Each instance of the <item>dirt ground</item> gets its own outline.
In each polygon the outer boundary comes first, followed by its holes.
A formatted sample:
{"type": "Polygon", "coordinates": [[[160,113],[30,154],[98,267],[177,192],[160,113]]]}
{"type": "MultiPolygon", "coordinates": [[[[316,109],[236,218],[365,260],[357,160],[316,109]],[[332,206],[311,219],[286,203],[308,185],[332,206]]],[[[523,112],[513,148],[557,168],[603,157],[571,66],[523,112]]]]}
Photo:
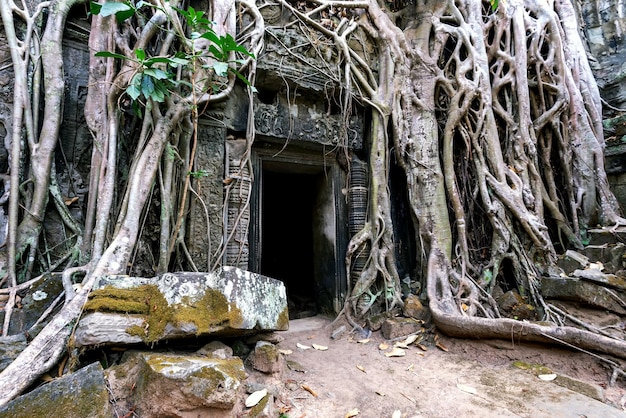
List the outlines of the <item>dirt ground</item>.
{"type": "Polygon", "coordinates": [[[438,334],[433,327],[419,346],[411,343],[400,358],[388,356],[395,342],[384,340],[380,332],[375,332],[368,338],[350,332],[350,327],[341,322],[332,324],[330,319],[319,316],[290,322],[290,331],[279,333],[283,340],[278,345],[286,360],[285,369],[280,377],[274,377],[273,392],[282,417],[417,417],[514,417],[561,416],[565,417],[626,416],[626,380],[621,376],[613,386],[609,385],[611,370],[604,362],[587,354],[552,346],[497,340],[465,340],[451,338],[438,334]],[[330,337],[333,331],[342,325],[346,325],[346,332],[335,340],[330,337]],[[579,387],[573,392],[561,387],[572,383],[569,375],[579,387]],[[578,394],[590,390],[602,403],[578,394]],[[551,373],[558,376],[554,381],[545,381],[538,377],[550,378],[551,373]]]}

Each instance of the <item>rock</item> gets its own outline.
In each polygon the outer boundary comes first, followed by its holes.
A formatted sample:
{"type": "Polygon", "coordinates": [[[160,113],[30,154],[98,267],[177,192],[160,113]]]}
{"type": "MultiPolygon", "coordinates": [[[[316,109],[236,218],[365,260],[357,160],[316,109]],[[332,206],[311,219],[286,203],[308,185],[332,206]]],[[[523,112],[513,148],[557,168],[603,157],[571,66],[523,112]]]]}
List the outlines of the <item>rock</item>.
{"type": "Polygon", "coordinates": [[[281,373],[284,369],[284,359],[280,353],[277,346],[265,341],[259,341],[250,355],[247,360],[254,369],[261,372],[270,374],[281,373]]]}
{"type": "Polygon", "coordinates": [[[333,330],[333,331],[331,334],[331,338],[334,339],[338,339],[342,337],[346,331],[347,330],[345,325],[341,325],[341,326],[333,330]]]}
{"type": "Polygon", "coordinates": [[[99,363],[93,363],[73,373],[66,375],[43,385],[30,392],[15,399],[0,408],[0,418],[65,417],[111,418],[112,414],[109,402],[109,396],[103,370],[99,363]]]}
{"type": "Polygon", "coordinates": [[[384,338],[390,340],[394,339],[418,332],[422,326],[421,322],[411,318],[399,318],[391,318],[384,321],[381,327],[382,334],[384,338]]]}
{"type": "Polygon", "coordinates": [[[581,279],[566,277],[543,277],[541,283],[541,294],[546,298],[572,301],[579,302],[591,307],[608,310],[616,313],[622,315],[626,314],[626,310],[605,287],[594,284],[581,279]]]}
{"type": "Polygon", "coordinates": [[[387,315],[383,314],[376,314],[368,317],[366,321],[367,325],[368,328],[372,331],[376,331],[380,330],[383,324],[387,318],[387,315]]]}
{"type": "Polygon", "coordinates": [[[279,416],[274,405],[274,397],[272,394],[268,393],[254,406],[246,410],[245,417],[256,418],[273,418],[279,416]]]}
{"type": "Polygon", "coordinates": [[[622,243],[617,243],[617,244],[594,246],[590,245],[585,247],[584,254],[591,260],[602,261],[604,268],[603,273],[610,273],[614,274],[620,270],[624,269],[625,263],[624,255],[626,254],[626,246],[622,243]]]}
{"type": "Polygon", "coordinates": [[[525,303],[523,298],[519,294],[516,290],[512,290],[506,292],[496,300],[498,304],[499,309],[504,312],[508,313],[512,312],[514,308],[518,305],[525,303]]]}
{"type": "Polygon", "coordinates": [[[599,386],[591,383],[586,382],[564,375],[558,375],[556,379],[555,378],[555,383],[561,386],[589,397],[597,400],[601,402],[605,402],[603,389],[599,386]]]}
{"type": "Polygon", "coordinates": [[[27,342],[26,338],[24,334],[19,334],[17,335],[9,336],[0,338],[0,372],[6,368],[27,346],[27,342]]]}
{"type": "Polygon", "coordinates": [[[578,252],[571,250],[567,250],[566,253],[559,257],[557,261],[557,265],[562,268],[565,274],[569,274],[577,269],[585,268],[589,263],[589,258],[582,254],[578,252]]]}
{"type": "Polygon", "coordinates": [[[403,315],[407,317],[413,318],[419,320],[423,320],[427,314],[427,310],[422,304],[418,296],[410,294],[404,299],[403,311],[403,315]]]}
{"type": "Polygon", "coordinates": [[[131,344],[142,342],[150,343],[165,339],[214,335],[227,336],[238,336],[263,331],[286,330],[289,326],[285,286],[283,282],[233,267],[224,267],[212,273],[168,273],[156,278],[141,278],[122,276],[104,277],[97,283],[85,307],[85,314],[80,321],[75,333],[75,345],[87,346],[118,343],[131,344]]]}
{"type": "Polygon", "coordinates": [[[233,349],[229,346],[219,341],[213,341],[200,348],[195,354],[206,356],[212,358],[225,359],[233,357],[233,349]]]}
{"type": "Polygon", "coordinates": [[[606,274],[599,270],[595,269],[588,269],[584,270],[575,270],[572,274],[573,277],[581,278],[590,281],[602,284],[619,290],[626,291],[626,279],[613,274],[606,274]]]}
{"type": "MultiPolygon", "coordinates": [[[[13,310],[9,330],[9,335],[17,334],[28,331],[30,338],[34,338],[42,327],[36,327],[36,329],[31,329],[41,316],[61,293],[63,289],[60,272],[41,276],[39,280],[35,281],[26,291],[17,307],[13,310]]],[[[4,312],[0,309],[0,324],[4,319],[4,312]]],[[[47,319],[50,320],[52,316],[47,319]]]]}
{"type": "Polygon", "coordinates": [[[107,370],[113,396],[135,406],[138,415],[155,418],[175,417],[188,418],[202,416],[218,417],[222,418],[237,416],[237,407],[243,380],[247,377],[241,359],[235,357],[226,359],[209,358],[196,355],[179,355],[150,352],[133,352],[127,357],[125,362],[107,370]]]}

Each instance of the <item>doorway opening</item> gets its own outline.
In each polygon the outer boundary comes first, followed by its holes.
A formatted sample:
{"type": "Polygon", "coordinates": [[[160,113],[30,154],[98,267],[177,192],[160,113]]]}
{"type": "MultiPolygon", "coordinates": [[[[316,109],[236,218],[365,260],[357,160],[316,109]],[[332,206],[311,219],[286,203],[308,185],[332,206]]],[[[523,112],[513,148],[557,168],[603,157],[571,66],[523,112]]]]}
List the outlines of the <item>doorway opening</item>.
{"type": "Polygon", "coordinates": [[[310,152],[283,151],[278,154],[256,150],[254,161],[255,178],[251,211],[253,219],[250,225],[250,270],[283,281],[287,291],[290,319],[296,319],[319,314],[336,314],[342,306],[346,283],[344,258],[347,239],[345,202],[341,194],[344,178],[336,164],[310,152]]]}
{"type": "Polygon", "coordinates": [[[314,223],[315,207],[321,180],[319,174],[295,173],[286,166],[271,167],[268,163],[268,167],[264,167],[262,191],[262,228],[265,232],[262,237],[261,274],[281,280],[286,284],[290,313],[293,318],[312,316],[318,312],[314,275],[314,223]]]}

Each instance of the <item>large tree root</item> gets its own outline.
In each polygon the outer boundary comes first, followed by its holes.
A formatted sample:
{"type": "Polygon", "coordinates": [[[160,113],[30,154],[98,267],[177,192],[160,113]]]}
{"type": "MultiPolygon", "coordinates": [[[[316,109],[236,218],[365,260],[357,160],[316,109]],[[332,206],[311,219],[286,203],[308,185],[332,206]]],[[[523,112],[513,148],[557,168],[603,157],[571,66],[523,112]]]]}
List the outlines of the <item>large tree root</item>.
{"type": "Polygon", "coordinates": [[[562,326],[547,322],[541,323],[515,320],[507,318],[488,318],[463,315],[448,291],[449,264],[441,251],[434,249],[429,258],[427,290],[429,299],[429,305],[434,323],[445,334],[454,337],[483,339],[488,338],[506,339],[514,342],[529,341],[548,343],[558,342],[573,347],[604,353],[626,359],[626,341],[616,339],[585,330],[569,326],[562,326]]]}

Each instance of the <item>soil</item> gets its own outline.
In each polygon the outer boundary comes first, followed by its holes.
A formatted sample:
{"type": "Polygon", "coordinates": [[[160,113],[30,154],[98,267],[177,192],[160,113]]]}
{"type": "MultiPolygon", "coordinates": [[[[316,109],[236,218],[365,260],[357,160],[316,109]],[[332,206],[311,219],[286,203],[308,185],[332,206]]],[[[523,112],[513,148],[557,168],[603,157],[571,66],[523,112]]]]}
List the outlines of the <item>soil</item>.
{"type": "MultiPolygon", "coordinates": [[[[249,385],[254,385],[255,379],[269,387],[276,397],[277,415],[284,417],[420,417],[595,416],[589,413],[574,412],[575,415],[549,409],[544,403],[553,403],[552,408],[561,408],[561,403],[574,410],[577,402],[602,408],[612,407],[601,416],[626,416],[626,379],[620,376],[614,386],[609,385],[612,371],[605,362],[591,355],[554,346],[495,340],[469,340],[450,338],[438,333],[434,327],[425,329],[419,345],[410,344],[402,357],[389,357],[384,354],[392,350],[394,342],[385,340],[379,330],[368,337],[350,331],[348,324],[318,316],[290,322],[290,331],[279,333],[282,340],[278,345],[286,359],[283,373],[264,381],[256,373],[248,378],[249,385]],[[574,390],[592,397],[565,398],[571,393],[560,386],[577,385],[574,390]],[[335,340],[331,334],[342,325],[347,330],[335,340]],[[555,381],[543,381],[540,375],[558,375],[555,381]],[[593,397],[599,398],[604,404],[594,401],[593,397]]],[[[614,363],[621,360],[610,358],[614,363]]]]}

